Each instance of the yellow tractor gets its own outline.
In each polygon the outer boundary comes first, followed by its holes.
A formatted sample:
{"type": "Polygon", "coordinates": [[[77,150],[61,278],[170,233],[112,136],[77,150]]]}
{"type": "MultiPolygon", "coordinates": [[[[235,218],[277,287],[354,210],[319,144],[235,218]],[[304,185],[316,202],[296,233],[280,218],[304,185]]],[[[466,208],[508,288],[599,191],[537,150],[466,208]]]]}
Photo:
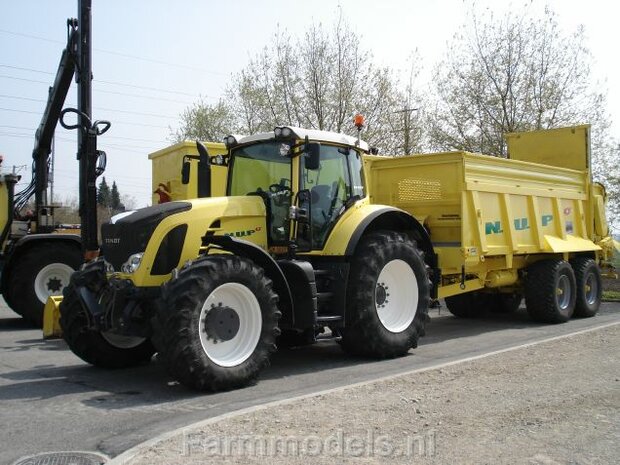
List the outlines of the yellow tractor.
{"type": "MultiPolygon", "coordinates": [[[[424,332],[432,290],[429,274],[435,267],[432,244],[425,228],[411,215],[395,207],[370,204],[365,181],[363,157],[370,152],[367,144],[358,138],[327,132],[279,126],[272,132],[241,138],[227,137],[227,155],[210,156],[202,144],[198,144],[204,170],[226,165],[228,174],[227,196],[170,202],[118,215],[102,228],[102,256],[74,274],[59,309],[63,336],[74,353],[89,363],[104,367],[123,367],[147,362],[157,349],[175,379],[196,389],[217,390],[242,386],[253,380],[267,363],[280,335],[310,342],[322,337],[337,338],[346,352],[382,358],[400,356],[415,346],[424,332]]],[[[185,160],[183,182],[188,182],[191,174],[190,160],[185,160]]]]}

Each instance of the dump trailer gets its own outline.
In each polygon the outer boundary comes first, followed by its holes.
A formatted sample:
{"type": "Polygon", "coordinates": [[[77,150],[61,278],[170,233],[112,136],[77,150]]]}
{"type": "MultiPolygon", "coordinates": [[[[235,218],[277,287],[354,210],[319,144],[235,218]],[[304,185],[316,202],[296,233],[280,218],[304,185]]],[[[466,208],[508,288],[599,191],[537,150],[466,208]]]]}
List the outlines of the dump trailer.
{"type": "Polygon", "coordinates": [[[213,163],[209,160],[201,159],[195,142],[183,141],[149,154],[152,169],[153,205],[178,200],[226,196],[226,188],[227,168],[223,161],[227,151],[225,144],[214,142],[203,142],[209,156],[214,159],[213,163]],[[217,157],[221,157],[219,163],[217,157]]]}
{"type": "Polygon", "coordinates": [[[592,182],[589,167],[589,126],[574,127],[507,135],[509,159],[462,152],[416,155],[394,158],[368,156],[366,162],[369,173],[371,202],[392,205],[410,213],[429,231],[440,271],[437,296],[445,298],[448,309],[458,317],[472,317],[488,311],[507,312],[516,310],[525,296],[527,311],[536,321],[563,322],[573,316],[592,316],[598,309],[602,290],[598,264],[606,264],[611,256],[612,246],[605,217],[605,194],[603,186],[592,182]]]}
{"type": "MultiPolygon", "coordinates": [[[[459,152],[394,158],[372,156],[368,145],[358,137],[292,127],[278,127],[271,132],[242,137],[227,136],[225,156],[212,156],[201,142],[196,147],[203,170],[226,167],[226,196],[171,201],[119,215],[102,227],[102,255],[73,274],[60,305],[60,326],[71,351],[91,364],[112,369],[146,363],[156,350],[174,378],[192,388],[212,391],[243,386],[256,378],[283,337],[302,343],[328,338],[337,340],[348,353],[381,359],[406,354],[424,336],[430,303],[444,296],[451,311],[460,316],[471,316],[482,308],[515,310],[524,294],[528,310],[537,321],[562,322],[574,315],[594,316],[600,302],[600,265],[607,253],[602,187],[591,183],[586,158],[582,170],[459,152]]],[[[579,134],[568,144],[583,144],[578,152],[587,158],[587,127],[546,134],[547,139],[563,140],[567,134],[579,134]]],[[[190,180],[193,167],[187,159],[180,174],[182,183],[190,180]]],[[[527,145],[527,134],[515,146],[527,145]]]]}

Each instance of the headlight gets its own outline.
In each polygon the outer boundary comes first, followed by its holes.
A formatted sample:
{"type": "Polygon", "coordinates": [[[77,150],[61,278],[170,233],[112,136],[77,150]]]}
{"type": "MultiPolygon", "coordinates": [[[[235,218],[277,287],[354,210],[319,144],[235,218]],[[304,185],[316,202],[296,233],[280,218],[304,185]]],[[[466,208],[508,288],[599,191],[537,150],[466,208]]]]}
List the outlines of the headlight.
{"type": "Polygon", "coordinates": [[[139,267],[144,254],[145,253],[142,252],[131,255],[125,263],[121,267],[121,271],[124,273],[134,273],[139,267]]]}
{"type": "Polygon", "coordinates": [[[283,137],[289,137],[292,135],[292,131],[291,129],[287,127],[283,127],[281,131],[282,138],[283,137]]]}

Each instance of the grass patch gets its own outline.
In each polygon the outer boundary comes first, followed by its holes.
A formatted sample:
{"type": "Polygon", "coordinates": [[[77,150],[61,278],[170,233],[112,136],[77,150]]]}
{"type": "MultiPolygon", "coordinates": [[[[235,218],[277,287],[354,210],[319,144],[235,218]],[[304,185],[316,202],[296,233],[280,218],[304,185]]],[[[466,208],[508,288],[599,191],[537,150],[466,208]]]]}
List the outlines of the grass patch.
{"type": "Polygon", "coordinates": [[[602,299],[606,301],[620,301],[620,291],[611,290],[607,290],[602,292],[602,299]]]}

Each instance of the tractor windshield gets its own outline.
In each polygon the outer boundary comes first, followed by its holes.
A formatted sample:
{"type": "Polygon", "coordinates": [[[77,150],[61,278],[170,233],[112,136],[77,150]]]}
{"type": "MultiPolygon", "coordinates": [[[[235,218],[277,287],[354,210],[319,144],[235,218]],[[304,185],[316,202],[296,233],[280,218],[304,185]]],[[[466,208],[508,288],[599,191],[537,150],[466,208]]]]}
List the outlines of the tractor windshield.
{"type": "Polygon", "coordinates": [[[288,212],[291,202],[291,161],[289,157],[281,154],[281,142],[269,141],[241,147],[232,151],[231,158],[232,162],[229,176],[229,195],[236,196],[254,195],[260,197],[264,200],[267,212],[267,221],[269,236],[272,243],[277,244],[286,244],[288,240],[289,229],[288,212]]]}

